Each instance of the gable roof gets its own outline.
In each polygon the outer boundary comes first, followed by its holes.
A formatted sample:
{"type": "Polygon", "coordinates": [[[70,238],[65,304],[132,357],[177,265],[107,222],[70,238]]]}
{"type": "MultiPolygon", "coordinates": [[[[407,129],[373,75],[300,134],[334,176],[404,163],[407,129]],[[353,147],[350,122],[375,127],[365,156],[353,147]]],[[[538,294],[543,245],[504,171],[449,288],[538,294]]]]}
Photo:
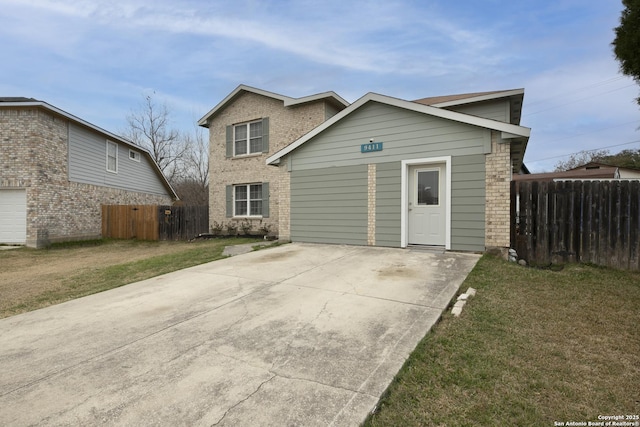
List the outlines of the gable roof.
{"type": "Polygon", "coordinates": [[[513,89],[511,90],[506,90],[460,94],[440,96],[423,98],[412,101],[414,102],[431,106],[444,107],[497,99],[517,95],[524,95],[524,89],[513,89]]]}
{"type": "Polygon", "coordinates": [[[37,101],[37,100],[33,98],[19,97],[0,97],[0,102],[24,102],[37,101]]]}
{"type": "Polygon", "coordinates": [[[621,167],[611,164],[596,162],[591,162],[563,171],[540,173],[527,175],[513,176],[513,181],[540,181],[563,180],[591,180],[630,179],[637,179],[640,168],[625,167],[621,167]],[[631,176],[628,172],[634,173],[631,176]]]}
{"type": "Polygon", "coordinates": [[[542,173],[517,175],[513,175],[512,180],[515,181],[544,181],[582,179],[614,179],[618,170],[616,167],[607,167],[600,169],[575,169],[566,171],[542,173]]]}
{"type": "MultiPolygon", "coordinates": [[[[502,137],[506,139],[511,139],[522,140],[525,145],[530,135],[530,129],[522,126],[512,124],[465,114],[453,111],[404,100],[370,92],[365,95],[343,110],[322,124],[292,143],[275,153],[266,160],[267,164],[277,164],[282,157],[288,154],[333,125],[343,119],[369,102],[376,102],[409,110],[429,115],[502,132],[502,137]]],[[[519,162],[523,161],[520,157],[519,162]]]]}
{"type": "Polygon", "coordinates": [[[147,149],[132,142],[122,137],[103,129],[69,113],[43,101],[40,101],[33,98],[15,97],[0,97],[0,108],[17,107],[32,107],[44,109],[54,114],[65,118],[82,126],[90,129],[103,135],[108,139],[122,144],[141,152],[145,155],[171,196],[175,200],[179,199],[175,191],[160,168],[147,149]]]}
{"type": "Polygon", "coordinates": [[[613,168],[629,170],[634,171],[639,171],[640,168],[625,166],[618,166],[612,163],[594,162],[590,162],[585,164],[569,169],[570,171],[575,170],[587,170],[600,169],[613,168]]]}
{"type": "Polygon", "coordinates": [[[348,102],[334,92],[330,91],[299,98],[293,98],[256,88],[244,85],[240,85],[199,120],[198,125],[205,127],[209,127],[208,121],[215,116],[220,111],[242,94],[248,92],[283,101],[285,107],[294,106],[324,99],[341,109],[350,106],[348,102]]]}
{"type": "Polygon", "coordinates": [[[515,89],[496,91],[461,94],[424,98],[413,101],[421,104],[428,105],[440,108],[448,108],[462,105],[495,100],[503,98],[509,100],[510,110],[510,123],[519,125],[521,117],[521,113],[524,95],[524,89],[515,89]]]}

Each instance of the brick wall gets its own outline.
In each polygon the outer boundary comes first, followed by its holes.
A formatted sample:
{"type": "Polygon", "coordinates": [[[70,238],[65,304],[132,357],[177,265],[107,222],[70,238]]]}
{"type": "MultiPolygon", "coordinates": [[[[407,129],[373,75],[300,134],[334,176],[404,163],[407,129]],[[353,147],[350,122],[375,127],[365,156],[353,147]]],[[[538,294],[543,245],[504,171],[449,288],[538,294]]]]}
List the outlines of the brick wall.
{"type": "MultiPolygon", "coordinates": [[[[287,185],[288,178],[280,176],[283,172],[288,175],[286,168],[266,165],[266,158],[300,137],[323,122],[326,117],[326,108],[324,100],[285,108],[283,101],[249,92],[244,92],[223,110],[218,113],[209,124],[210,156],[210,198],[209,215],[210,227],[215,223],[223,224],[243,222],[244,218],[226,218],[226,185],[260,182],[269,182],[270,190],[270,199],[269,218],[249,219],[255,230],[267,224],[272,234],[279,235],[280,215],[284,212],[288,215],[288,206],[279,206],[285,200],[279,193],[280,188],[287,185]],[[226,158],[226,126],[260,119],[269,117],[269,152],[265,153],[237,158],[226,158]]],[[[288,218],[282,224],[288,227],[288,218]]]]}
{"type": "Polygon", "coordinates": [[[510,245],[510,190],[511,170],[510,143],[499,142],[500,137],[498,132],[492,131],[491,153],[486,156],[486,203],[485,226],[485,246],[488,248],[508,248],[510,245]]]}
{"type": "Polygon", "coordinates": [[[368,229],[367,244],[374,247],[376,243],[376,238],[375,234],[376,228],[376,177],[377,164],[368,164],[368,229]]]}
{"type": "Polygon", "coordinates": [[[56,241],[72,240],[101,237],[101,204],[172,204],[172,198],[98,186],[69,182],[68,177],[68,120],[36,107],[0,109],[0,188],[26,188],[27,204],[27,246],[41,247],[56,241]]]}
{"type": "Polygon", "coordinates": [[[279,239],[281,240],[288,241],[291,239],[290,222],[290,204],[291,198],[290,173],[288,170],[288,164],[289,158],[288,156],[281,160],[278,183],[276,190],[278,195],[279,223],[278,229],[279,239]]]}

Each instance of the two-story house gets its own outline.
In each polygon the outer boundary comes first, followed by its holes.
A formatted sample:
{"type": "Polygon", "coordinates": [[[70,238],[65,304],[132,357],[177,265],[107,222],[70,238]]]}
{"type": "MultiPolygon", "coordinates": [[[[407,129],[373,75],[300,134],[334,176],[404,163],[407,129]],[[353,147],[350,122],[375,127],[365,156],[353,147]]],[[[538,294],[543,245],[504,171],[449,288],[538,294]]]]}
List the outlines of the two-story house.
{"type": "Polygon", "coordinates": [[[40,247],[58,241],[100,238],[102,229],[101,204],[171,204],[178,197],[151,156],[145,149],[45,102],[29,98],[0,98],[0,244],[14,244],[40,247]]]}
{"type": "Polygon", "coordinates": [[[211,221],[235,221],[249,219],[257,224],[266,223],[284,240],[307,242],[404,247],[415,245],[434,246],[449,250],[480,251],[496,247],[504,250],[510,246],[510,183],[512,174],[520,170],[531,129],[520,126],[524,89],[518,89],[427,98],[411,101],[370,93],[349,105],[331,92],[306,98],[293,99],[240,85],[198,123],[210,129],[211,221]]]}
{"type": "Polygon", "coordinates": [[[332,91],[299,98],[293,98],[242,85],[234,90],[200,120],[198,124],[209,129],[210,153],[210,202],[209,220],[212,228],[231,225],[237,227],[248,223],[254,231],[263,228],[275,235],[279,234],[279,218],[282,211],[288,218],[288,203],[281,203],[280,197],[281,175],[279,169],[266,165],[266,158],[321,124],[348,106],[346,101],[332,91]]]}

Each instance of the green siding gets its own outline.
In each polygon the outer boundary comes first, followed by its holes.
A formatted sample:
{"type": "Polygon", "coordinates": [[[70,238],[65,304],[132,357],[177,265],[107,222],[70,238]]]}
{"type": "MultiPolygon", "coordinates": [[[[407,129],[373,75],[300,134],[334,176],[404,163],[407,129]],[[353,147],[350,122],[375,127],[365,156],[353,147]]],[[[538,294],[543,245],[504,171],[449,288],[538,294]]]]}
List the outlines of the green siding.
{"type": "Polygon", "coordinates": [[[291,240],[302,242],[331,243],[363,245],[367,245],[367,190],[368,186],[367,171],[367,164],[358,166],[326,168],[291,172],[291,240]]]}
{"type": "Polygon", "coordinates": [[[510,122],[510,108],[509,101],[503,99],[501,100],[495,100],[470,104],[448,107],[447,109],[463,113],[508,123],[510,122]]]}
{"type": "Polygon", "coordinates": [[[364,106],[315,137],[290,154],[291,180],[291,240],[324,243],[367,244],[367,164],[376,164],[376,245],[399,247],[401,243],[401,219],[402,211],[401,160],[451,156],[451,250],[483,251],[485,242],[485,156],[490,146],[490,130],[374,102],[364,106]],[[383,152],[360,153],[360,145],[370,141],[383,142],[383,152]]]}
{"type": "Polygon", "coordinates": [[[451,197],[452,201],[451,212],[451,249],[465,251],[484,251],[485,247],[485,155],[472,155],[452,157],[452,168],[451,197]]]}
{"type": "Polygon", "coordinates": [[[384,246],[399,247],[401,243],[401,162],[391,162],[389,163],[379,163],[376,167],[376,209],[375,234],[377,246],[384,246]]]}
{"type": "MultiPolygon", "coordinates": [[[[484,251],[485,216],[485,155],[480,155],[452,157],[452,176],[451,189],[452,193],[451,220],[451,249],[466,251],[484,251]]],[[[399,247],[401,242],[401,166],[400,162],[377,164],[376,186],[376,246],[392,246],[399,247]]]]}
{"type": "Polygon", "coordinates": [[[482,128],[374,102],[363,106],[344,119],[324,131],[291,153],[293,170],[302,170],[319,168],[347,166],[368,163],[387,163],[413,158],[448,156],[464,156],[486,154],[490,145],[490,131],[482,128]],[[370,139],[383,143],[383,150],[378,152],[360,153],[361,144],[369,143],[370,139]]]}

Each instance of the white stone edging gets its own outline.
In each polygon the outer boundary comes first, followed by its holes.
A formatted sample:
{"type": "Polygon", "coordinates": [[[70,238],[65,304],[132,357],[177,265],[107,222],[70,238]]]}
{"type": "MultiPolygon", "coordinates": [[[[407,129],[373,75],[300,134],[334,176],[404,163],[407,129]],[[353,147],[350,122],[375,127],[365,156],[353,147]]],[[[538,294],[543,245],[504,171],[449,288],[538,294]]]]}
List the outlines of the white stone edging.
{"type": "Polygon", "coordinates": [[[470,287],[466,292],[458,296],[457,300],[452,309],[451,312],[455,317],[459,317],[466,302],[469,298],[476,295],[476,290],[470,287]]]}

